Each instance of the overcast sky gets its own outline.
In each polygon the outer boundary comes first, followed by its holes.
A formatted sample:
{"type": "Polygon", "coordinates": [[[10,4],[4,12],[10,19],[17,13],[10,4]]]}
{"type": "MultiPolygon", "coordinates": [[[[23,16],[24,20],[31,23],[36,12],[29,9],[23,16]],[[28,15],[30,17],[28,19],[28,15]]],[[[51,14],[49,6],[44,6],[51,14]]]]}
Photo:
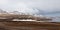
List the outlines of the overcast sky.
{"type": "Polygon", "coordinates": [[[17,10],[18,11],[26,9],[28,10],[29,9],[30,10],[32,8],[38,8],[44,11],[60,11],[60,0],[0,0],[0,8],[7,11],[12,11],[17,10]],[[59,10],[54,10],[57,9],[59,10]]]}

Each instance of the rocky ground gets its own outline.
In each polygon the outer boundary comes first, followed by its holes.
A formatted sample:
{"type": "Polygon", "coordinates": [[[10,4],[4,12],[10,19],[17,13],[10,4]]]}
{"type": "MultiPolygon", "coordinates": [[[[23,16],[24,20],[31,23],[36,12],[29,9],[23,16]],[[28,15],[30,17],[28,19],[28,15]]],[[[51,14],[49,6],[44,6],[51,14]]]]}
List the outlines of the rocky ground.
{"type": "Polygon", "coordinates": [[[60,30],[60,23],[50,22],[52,23],[48,22],[0,22],[0,30],[60,30]]]}
{"type": "MultiPolygon", "coordinates": [[[[60,30],[60,23],[56,23],[56,22],[32,22],[32,21],[29,21],[27,22],[27,21],[19,21],[18,23],[17,21],[14,22],[12,22],[10,18],[14,19],[14,18],[20,18],[21,19],[21,17],[26,19],[29,15],[28,16],[25,16],[25,15],[24,16],[21,16],[21,15],[18,16],[18,15],[5,15],[4,13],[3,15],[0,15],[0,17],[2,17],[3,19],[0,19],[0,30],[60,30]],[[8,20],[9,22],[5,22],[6,20],[8,20]],[[4,18],[7,18],[7,19],[4,19],[4,18]],[[1,21],[1,20],[3,20],[1,21]],[[13,18],[12,17],[13,17],[13,18]]],[[[35,19],[33,16],[32,18],[30,17],[30,19],[35,19]]],[[[36,18],[40,20],[40,18],[36,18]]],[[[45,19],[43,19],[44,21],[45,19]]]]}

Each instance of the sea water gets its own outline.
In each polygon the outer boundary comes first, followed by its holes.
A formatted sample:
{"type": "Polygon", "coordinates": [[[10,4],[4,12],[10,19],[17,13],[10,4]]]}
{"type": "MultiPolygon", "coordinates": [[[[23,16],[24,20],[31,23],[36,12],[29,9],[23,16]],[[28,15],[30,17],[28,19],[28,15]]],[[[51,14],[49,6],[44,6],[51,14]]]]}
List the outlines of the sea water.
{"type": "Polygon", "coordinates": [[[55,13],[57,14],[47,14],[44,16],[53,17],[52,19],[54,19],[50,22],[60,22],[60,13],[55,13]]]}

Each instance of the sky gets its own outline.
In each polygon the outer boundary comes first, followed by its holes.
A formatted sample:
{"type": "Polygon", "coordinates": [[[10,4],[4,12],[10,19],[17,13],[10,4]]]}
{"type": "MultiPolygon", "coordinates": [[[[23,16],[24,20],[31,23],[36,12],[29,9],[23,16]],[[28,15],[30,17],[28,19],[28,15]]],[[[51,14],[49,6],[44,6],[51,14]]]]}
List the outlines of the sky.
{"type": "Polygon", "coordinates": [[[2,9],[6,11],[14,11],[15,10],[20,11],[24,11],[28,10],[31,11],[33,7],[34,8],[39,8],[41,10],[48,12],[60,11],[60,0],[0,0],[0,9],[2,9]]]}

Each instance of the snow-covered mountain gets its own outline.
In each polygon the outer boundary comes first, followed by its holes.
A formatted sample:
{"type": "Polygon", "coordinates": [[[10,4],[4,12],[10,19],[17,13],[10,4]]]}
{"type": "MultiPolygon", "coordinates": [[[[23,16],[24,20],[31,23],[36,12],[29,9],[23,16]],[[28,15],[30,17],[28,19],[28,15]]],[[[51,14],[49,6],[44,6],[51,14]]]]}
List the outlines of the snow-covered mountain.
{"type": "Polygon", "coordinates": [[[5,13],[16,14],[26,14],[37,15],[43,15],[50,16],[54,15],[52,16],[56,15],[54,16],[58,15],[57,16],[59,15],[60,17],[60,11],[55,11],[49,12],[41,10],[37,8],[27,8],[23,9],[21,11],[21,8],[18,12],[17,10],[10,12],[5,11],[1,9],[0,8],[0,13],[5,13]]]}
{"type": "Polygon", "coordinates": [[[18,11],[17,10],[15,11],[13,11],[9,13],[20,14],[26,14],[37,15],[43,15],[43,12],[45,12],[37,8],[26,8],[18,11]]]}
{"type": "Polygon", "coordinates": [[[0,8],[0,13],[5,13],[16,14],[26,14],[37,15],[44,15],[44,11],[37,8],[27,8],[23,9],[21,11],[21,8],[18,12],[17,10],[10,12],[8,10],[8,12],[1,9],[0,8]]]}
{"type": "Polygon", "coordinates": [[[1,10],[3,9],[0,9],[0,13],[6,13],[8,12],[1,10]]]}

